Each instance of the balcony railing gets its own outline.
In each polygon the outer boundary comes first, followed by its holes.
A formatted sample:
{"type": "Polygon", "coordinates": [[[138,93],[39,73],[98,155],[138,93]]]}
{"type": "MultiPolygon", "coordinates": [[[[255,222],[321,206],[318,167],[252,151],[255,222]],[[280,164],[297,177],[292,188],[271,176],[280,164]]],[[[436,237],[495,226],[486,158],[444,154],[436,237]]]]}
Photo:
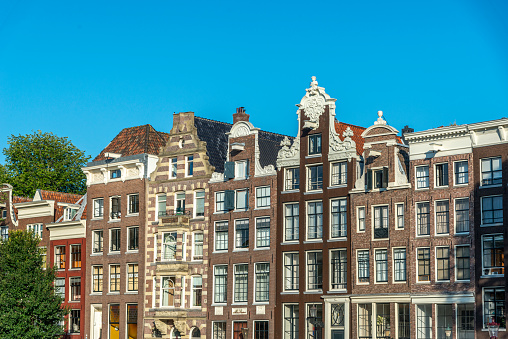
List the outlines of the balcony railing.
{"type": "Polygon", "coordinates": [[[193,210],[191,209],[185,209],[185,210],[176,208],[178,209],[169,209],[165,211],[159,211],[158,216],[160,217],[158,218],[167,217],[178,216],[183,215],[191,217],[193,214],[193,210]]]}

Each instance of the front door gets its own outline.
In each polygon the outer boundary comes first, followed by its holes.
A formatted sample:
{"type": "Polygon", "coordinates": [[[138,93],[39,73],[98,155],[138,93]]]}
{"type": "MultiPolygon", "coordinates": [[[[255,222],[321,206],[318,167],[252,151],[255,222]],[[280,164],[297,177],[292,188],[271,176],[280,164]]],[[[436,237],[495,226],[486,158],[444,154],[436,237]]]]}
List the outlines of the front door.
{"type": "Polygon", "coordinates": [[[92,339],[101,339],[102,327],[102,311],[97,309],[94,309],[93,322],[92,339]]]}

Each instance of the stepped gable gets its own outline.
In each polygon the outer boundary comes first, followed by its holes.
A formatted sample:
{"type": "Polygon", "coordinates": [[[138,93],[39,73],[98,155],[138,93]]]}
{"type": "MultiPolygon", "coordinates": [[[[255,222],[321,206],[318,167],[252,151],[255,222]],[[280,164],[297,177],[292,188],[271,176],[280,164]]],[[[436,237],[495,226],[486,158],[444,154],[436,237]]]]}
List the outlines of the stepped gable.
{"type": "Polygon", "coordinates": [[[147,154],[158,155],[160,147],[164,147],[169,137],[169,133],[158,132],[149,124],[145,125],[125,128],[109,143],[93,161],[106,160],[105,154],[106,152],[121,154],[122,157],[147,153],[147,154]]]}
{"type": "Polygon", "coordinates": [[[335,129],[337,133],[338,133],[341,140],[345,139],[342,135],[345,130],[349,127],[353,132],[353,136],[351,136],[351,138],[356,144],[356,150],[358,155],[362,155],[364,150],[363,148],[364,142],[362,135],[366,128],[354,125],[341,122],[335,121],[335,129]]]}
{"type": "Polygon", "coordinates": [[[210,164],[215,167],[215,172],[222,173],[224,172],[224,164],[227,158],[228,142],[228,137],[227,133],[231,130],[232,124],[212,120],[195,116],[194,119],[194,124],[196,128],[199,139],[206,142],[207,155],[208,155],[210,164]]]}

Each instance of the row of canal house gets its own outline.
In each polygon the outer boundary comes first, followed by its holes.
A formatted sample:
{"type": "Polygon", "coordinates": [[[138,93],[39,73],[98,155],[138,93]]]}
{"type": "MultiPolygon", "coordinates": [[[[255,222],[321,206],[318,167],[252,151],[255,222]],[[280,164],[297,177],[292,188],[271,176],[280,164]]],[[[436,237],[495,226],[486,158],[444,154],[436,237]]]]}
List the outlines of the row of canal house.
{"type": "Polygon", "coordinates": [[[405,128],[401,136],[379,112],[372,126],[365,128],[345,123],[335,111],[335,99],[331,98],[314,78],[298,106],[296,138],[258,130],[241,107],[235,112],[232,124],[197,117],[191,112],[174,114],[171,133],[158,132],[149,125],[123,129],[99,155],[84,168],[88,187],[86,197],[39,191],[33,199],[11,197],[3,206],[2,236],[7,229],[29,229],[41,235],[41,246],[47,248],[48,262],[59,267],[58,293],[65,293],[66,305],[73,309],[64,327],[76,338],[243,338],[245,330],[251,338],[487,338],[486,324],[494,320],[502,325],[501,338],[506,327],[504,261],[505,246],[504,197],[507,184],[507,119],[458,126],[454,125],[418,132],[405,128]],[[76,276],[80,276],[79,302],[76,297],[76,276]],[[76,258],[81,243],[79,268],[76,258]]]}

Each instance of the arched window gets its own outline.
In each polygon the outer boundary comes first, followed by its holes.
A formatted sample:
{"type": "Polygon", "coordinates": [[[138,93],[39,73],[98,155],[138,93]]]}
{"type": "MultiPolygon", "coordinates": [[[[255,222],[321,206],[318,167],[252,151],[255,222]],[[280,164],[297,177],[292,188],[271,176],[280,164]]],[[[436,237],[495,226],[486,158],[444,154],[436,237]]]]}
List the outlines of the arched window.
{"type": "Polygon", "coordinates": [[[194,328],[191,332],[191,339],[200,338],[201,338],[201,334],[199,329],[198,328],[194,328]]]}

